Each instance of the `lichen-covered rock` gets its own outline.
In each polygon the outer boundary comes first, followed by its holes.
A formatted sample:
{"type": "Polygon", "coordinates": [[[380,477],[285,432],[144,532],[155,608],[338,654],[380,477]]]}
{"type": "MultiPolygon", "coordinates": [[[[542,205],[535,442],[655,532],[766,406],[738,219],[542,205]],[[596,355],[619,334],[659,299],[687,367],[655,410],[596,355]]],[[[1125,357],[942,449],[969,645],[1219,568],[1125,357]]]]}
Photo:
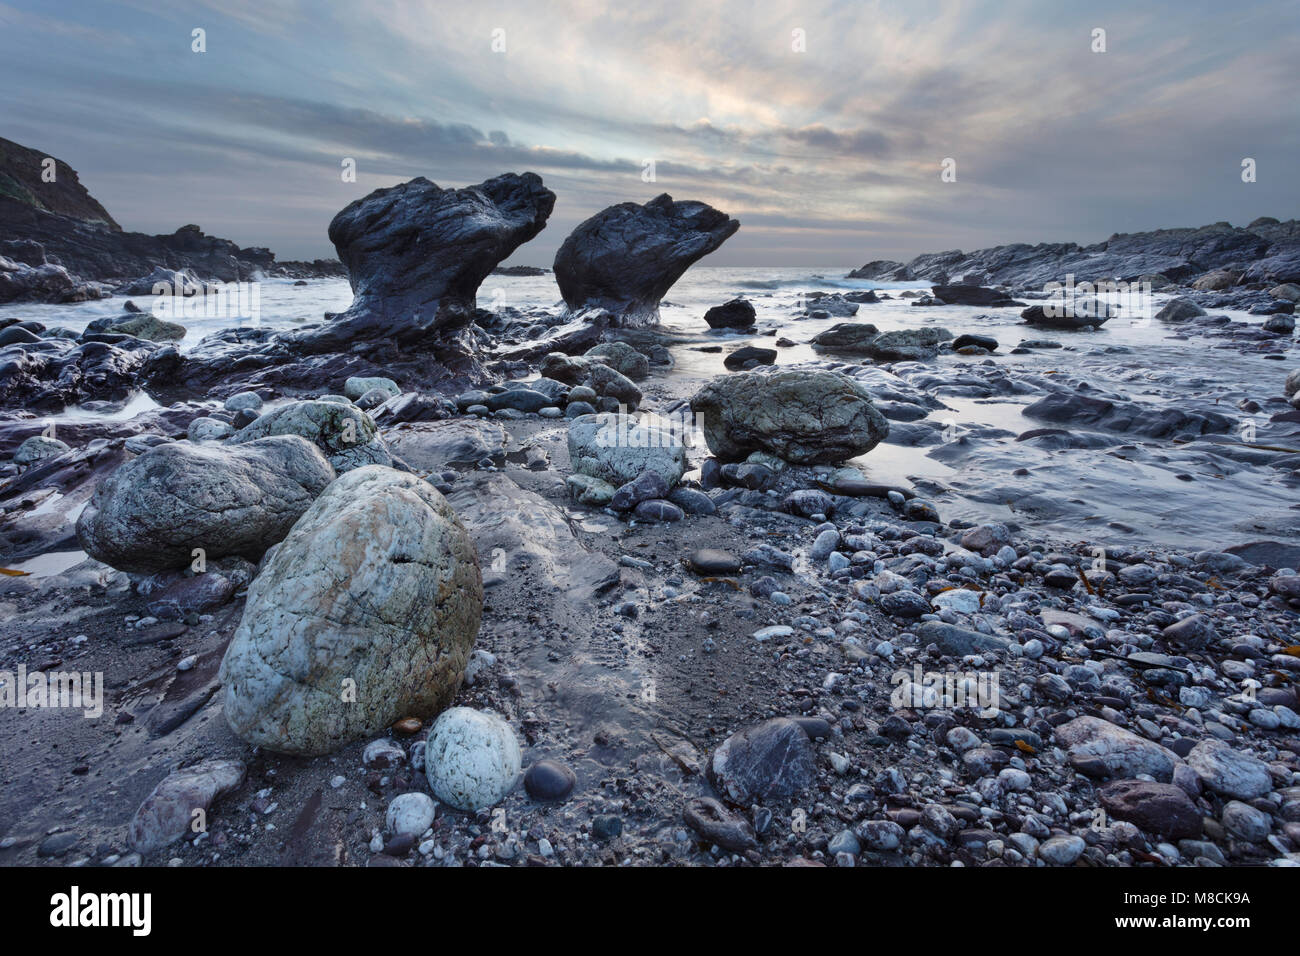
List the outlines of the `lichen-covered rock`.
{"type": "Polygon", "coordinates": [[[15,464],[21,467],[28,467],[50,458],[64,454],[71,450],[70,446],[60,440],[42,435],[36,435],[25,439],[15,452],[13,460],[15,464]]]}
{"type": "Polygon", "coordinates": [[[579,225],[565,240],[554,259],[554,272],[563,298],[571,310],[604,309],[613,315],[617,323],[627,326],[657,325],[659,301],[692,263],[716,249],[739,228],[740,223],[705,203],[688,201],[676,202],[666,193],[642,205],[628,202],[608,207],[579,225]]]}
{"type": "Polygon", "coordinates": [[[594,359],[610,367],[632,380],[643,380],[649,373],[649,362],[646,356],[624,342],[615,341],[600,344],[590,349],[585,353],[585,357],[594,359]]]}
{"type": "Polygon", "coordinates": [[[369,415],[352,405],[315,400],[293,402],[267,412],[231,436],[229,442],[236,445],[274,435],[295,435],[309,440],[322,450],[340,474],[368,464],[391,466],[394,462],[392,455],[369,415]]]}
{"type": "Polygon", "coordinates": [[[458,809],[471,812],[494,805],[504,798],[516,784],[521,768],[521,753],[516,736],[506,722],[491,714],[464,707],[455,707],[441,714],[431,729],[425,748],[425,769],[431,788],[440,800],[458,809]]]}
{"type": "Polygon", "coordinates": [[[568,430],[568,450],[574,471],[609,483],[617,488],[635,479],[647,470],[657,472],[671,489],[680,480],[686,469],[686,436],[654,422],[641,423],[635,417],[614,413],[581,415],[571,421],[568,430]]]}
{"type": "Polygon", "coordinates": [[[144,573],[185,567],[194,560],[193,550],[200,547],[208,561],[233,554],[256,562],[271,545],[278,543],[335,476],[334,469],[315,446],[300,437],[287,435],[267,438],[236,447],[173,442],[157,446],[121,466],[100,485],[78,519],[76,529],[80,545],[91,556],[123,571],[144,573]]]}
{"type": "Polygon", "coordinates": [[[754,451],[767,451],[784,460],[799,464],[836,463],[868,452],[889,434],[889,423],[872,404],[870,393],[860,384],[839,373],[808,370],[793,370],[768,373],[750,372],[726,376],[709,383],[691,399],[692,411],[702,416],[704,436],[710,449],[723,461],[740,461],[754,451]]]}
{"type": "Polygon", "coordinates": [[[161,319],[150,313],[142,313],[111,325],[106,331],[131,335],[148,341],[159,342],[177,341],[184,338],[187,330],[183,325],[161,319]]]}
{"type": "Polygon", "coordinates": [[[291,530],[250,587],[245,613],[220,666],[226,718],[234,732],[249,742],[282,753],[321,754],[379,732],[403,716],[429,717],[448,705],[461,681],[482,614],[483,590],[475,546],[448,502],[428,482],[390,468],[369,465],[347,473],[330,485],[291,530]]]}

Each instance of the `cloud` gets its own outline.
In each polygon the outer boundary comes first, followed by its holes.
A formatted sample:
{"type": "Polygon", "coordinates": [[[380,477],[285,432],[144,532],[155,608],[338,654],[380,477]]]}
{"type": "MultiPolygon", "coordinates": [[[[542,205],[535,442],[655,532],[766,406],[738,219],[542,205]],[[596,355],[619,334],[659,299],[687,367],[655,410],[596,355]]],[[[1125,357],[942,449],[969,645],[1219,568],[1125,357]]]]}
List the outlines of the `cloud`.
{"type": "Polygon", "coordinates": [[[187,5],[69,2],[55,15],[38,0],[9,0],[0,6],[0,83],[25,92],[8,110],[5,135],[63,158],[127,227],[167,232],[184,222],[295,258],[330,254],[324,228],[337,209],[371,189],[422,174],[444,185],[466,185],[510,169],[539,171],[560,197],[550,227],[516,259],[545,265],[570,227],[611,202],[648,199],[660,192],[711,202],[742,221],[742,230],[710,261],[747,264],[851,264],[945,248],[1040,240],[1094,241],[1117,231],[1291,214],[1300,192],[1287,170],[1300,142],[1293,92],[1295,7],[1279,0],[1222,6],[1203,0],[1168,0],[1134,9],[1116,0],[1080,7],[1005,0],[866,3],[861,0],[725,0],[686,8],[667,1],[559,0],[543,5],[514,0],[254,3],[250,0],[208,0],[187,5]],[[1241,184],[1237,164],[1248,154],[1260,163],[1259,183],[1241,184]],[[208,30],[208,53],[191,53],[188,32],[197,25],[208,30]],[[358,182],[345,185],[338,174],[343,156],[358,160],[358,182]],[[956,158],[958,182],[941,183],[938,164],[956,158]],[[1092,29],[1107,29],[1108,52],[1091,52],[1092,29]],[[655,182],[642,181],[647,159],[654,161],[655,182]]]}

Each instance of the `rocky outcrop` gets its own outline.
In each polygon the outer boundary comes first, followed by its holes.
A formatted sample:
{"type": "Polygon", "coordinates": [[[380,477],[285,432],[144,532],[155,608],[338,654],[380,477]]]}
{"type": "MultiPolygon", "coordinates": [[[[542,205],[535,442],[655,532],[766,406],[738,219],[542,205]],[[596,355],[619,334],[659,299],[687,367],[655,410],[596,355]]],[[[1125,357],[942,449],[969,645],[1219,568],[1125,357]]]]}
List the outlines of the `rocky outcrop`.
{"type": "Polygon", "coordinates": [[[17,201],[42,211],[90,223],[98,223],[118,232],[121,228],[102,205],[92,197],[80,181],[77,172],[65,162],[0,137],[0,195],[17,201]],[[52,175],[46,175],[47,168],[52,175]]]}
{"type": "Polygon", "coordinates": [[[134,388],[151,352],[157,347],[152,343],[126,335],[94,337],[83,342],[65,338],[40,338],[0,347],[0,407],[21,406],[30,411],[60,411],[67,406],[91,400],[113,400],[125,398],[134,388]]]}
{"type": "Polygon", "coordinates": [[[572,311],[591,308],[608,310],[620,325],[636,327],[658,324],[660,300],[693,262],[714,251],[740,228],[739,222],[703,202],[675,201],[666,193],[642,205],[629,202],[608,207],[579,225],[563,242],[554,260],[554,271],[563,298],[572,311]]]}
{"type": "Polygon", "coordinates": [[[839,373],[805,370],[770,372],[745,372],[716,379],[691,398],[691,409],[702,417],[704,435],[710,449],[722,461],[737,461],[756,451],[768,452],[794,464],[836,463],[868,452],[889,434],[889,423],[873,405],[870,394],[862,385],[839,373]]]}
{"type": "Polygon", "coordinates": [[[80,546],[92,557],[125,571],[143,573],[185,567],[195,560],[194,549],[202,549],[206,561],[233,555],[257,561],[270,546],[281,540],[320,492],[334,479],[335,471],[315,447],[297,436],[278,436],[240,446],[195,445],[188,442],[170,442],[156,447],[125,464],[100,485],[76,522],[80,546]]]}
{"type": "Polygon", "coordinates": [[[1132,282],[1157,273],[1177,282],[1229,267],[1244,268],[1244,281],[1292,282],[1300,278],[1300,222],[1259,219],[1242,229],[1223,222],[1196,228],[1178,228],[1112,236],[1101,242],[1084,246],[1073,243],[1008,244],[965,253],[959,250],[924,254],[905,264],[883,260],[874,261],[849,274],[850,278],[890,281],[928,280],[943,285],[958,277],[976,276],[985,284],[1038,288],[1072,275],[1079,281],[1115,280],[1132,282]]]}
{"type": "Polygon", "coordinates": [[[300,518],[251,584],[244,615],[221,664],[225,717],[236,734],[252,744],[280,752],[311,755],[327,753],[351,741],[381,732],[400,717],[431,717],[448,705],[460,684],[482,615],[483,587],[475,546],[448,502],[423,479],[380,466],[366,466],[337,479],[300,518]]]}
{"type": "MultiPolygon", "coordinates": [[[[64,268],[76,286],[87,280],[133,279],[150,273],[157,265],[172,269],[189,269],[201,277],[226,281],[249,280],[272,266],[275,255],[265,248],[243,249],[228,240],[207,236],[195,225],[183,226],[171,235],[149,235],[124,231],[80,183],[77,172],[64,162],[39,151],[0,138],[0,238],[8,241],[0,254],[34,267],[45,264],[64,268]],[[30,252],[14,255],[13,242],[39,250],[39,256],[30,252]],[[47,159],[53,160],[54,182],[42,175],[47,159]]],[[[80,299],[28,298],[24,301],[76,301],[80,299]]]]}
{"type": "Polygon", "coordinates": [[[322,327],[293,337],[296,346],[307,351],[342,351],[355,341],[380,339],[422,345],[470,321],[480,284],[502,260],[543,229],[556,199],[535,173],[508,173],[467,188],[445,189],[422,177],[371,193],[347,206],[330,222],[329,235],[349,276],[354,296],[353,304],[322,327]]]}

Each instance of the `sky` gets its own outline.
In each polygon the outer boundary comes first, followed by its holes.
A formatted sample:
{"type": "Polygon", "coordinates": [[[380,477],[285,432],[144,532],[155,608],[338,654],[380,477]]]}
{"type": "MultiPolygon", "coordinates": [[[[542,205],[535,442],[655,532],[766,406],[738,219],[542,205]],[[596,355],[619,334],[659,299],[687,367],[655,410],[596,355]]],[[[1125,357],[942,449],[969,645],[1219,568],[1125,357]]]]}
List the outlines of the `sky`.
{"type": "Polygon", "coordinates": [[[507,171],[535,171],[558,196],[549,224],[509,262],[546,266],[571,228],[609,204],[669,195],[712,203],[742,223],[740,231],[704,263],[755,266],[846,265],[1018,241],[1099,241],[1114,233],[1300,215],[1300,61],[1296,55],[1300,0],[1171,2],[767,0],[332,0],[122,0],[0,0],[0,135],[64,160],[125,229],[158,234],[189,222],[246,246],[269,246],[282,260],[332,256],[325,230],[334,214],[353,199],[421,174],[444,187],[470,185],[507,171]],[[1254,159],[1256,182],[1241,181],[1245,158],[1254,159]],[[344,182],[343,160],[356,160],[356,182],[344,182]],[[204,30],[205,53],[193,50],[195,29],[204,30]]]}

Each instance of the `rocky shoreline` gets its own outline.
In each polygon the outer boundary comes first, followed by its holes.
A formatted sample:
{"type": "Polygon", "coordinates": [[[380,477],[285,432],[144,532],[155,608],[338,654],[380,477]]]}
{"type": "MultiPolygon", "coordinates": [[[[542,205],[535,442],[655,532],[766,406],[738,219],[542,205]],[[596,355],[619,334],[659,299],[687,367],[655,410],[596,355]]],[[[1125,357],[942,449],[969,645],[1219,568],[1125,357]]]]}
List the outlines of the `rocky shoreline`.
{"type": "MultiPolygon", "coordinates": [[[[459,191],[419,179],[372,194],[344,209],[329,229],[355,293],[349,310],[298,330],[230,329],[183,351],[141,309],[79,334],[9,319],[0,331],[0,478],[2,563],[40,570],[0,577],[0,695],[19,672],[102,674],[106,691],[98,720],[27,700],[0,732],[9,778],[0,784],[0,862],[93,865],[719,865],[1208,866],[1300,863],[1300,545],[1279,518],[1267,534],[1228,548],[1169,549],[1102,536],[1065,541],[1035,531],[1036,511],[1072,506],[995,486],[983,491],[1014,503],[1004,522],[944,516],[936,485],[882,483],[857,464],[889,448],[924,447],[962,469],[976,456],[1015,455],[1035,469],[1059,453],[1146,456],[1192,480],[1200,467],[1267,469],[1283,489],[1300,482],[1300,379],[1281,365],[1265,399],[1184,396],[1175,406],[1014,363],[1017,355],[1079,351],[1040,334],[1087,337],[1114,316],[1072,302],[1062,318],[1035,282],[1046,258],[1012,281],[984,254],[945,257],[928,292],[809,291],[788,324],[765,330],[746,299],[718,302],[699,327],[774,337],[774,346],[681,343],[657,325],[669,287],[740,227],[725,212],[669,197],[611,207],[576,228],[555,259],[563,309],[478,308],[479,284],[544,226],[556,199],[534,174],[508,174],[459,191]],[[875,305],[904,297],[933,315],[954,304],[1029,313],[1020,345],[938,326],[882,330],[866,320],[875,305]],[[1024,397],[1039,427],[1020,434],[944,424],[946,402],[1024,397]],[[60,423],[49,436],[45,418],[70,406],[116,408],[142,388],[160,404],[134,417],[60,423]],[[774,363],[800,321],[825,320],[806,361],[774,363]],[[679,369],[690,350],[726,351],[722,375],[679,369]],[[1235,434],[1242,412],[1259,419],[1249,441],[1235,434]]],[[[1151,233],[1184,249],[1182,260],[1236,277],[1200,282],[1164,253],[1113,240],[1108,254],[1130,258],[1105,278],[1150,276],[1165,262],[1158,327],[1256,359],[1294,363],[1295,274],[1266,264],[1287,261],[1279,240],[1207,239],[1151,233]],[[1267,315],[1271,327],[1211,314],[1216,308],[1267,315]]],[[[1052,269],[1072,263],[1078,247],[1052,252],[1052,269]]]]}

